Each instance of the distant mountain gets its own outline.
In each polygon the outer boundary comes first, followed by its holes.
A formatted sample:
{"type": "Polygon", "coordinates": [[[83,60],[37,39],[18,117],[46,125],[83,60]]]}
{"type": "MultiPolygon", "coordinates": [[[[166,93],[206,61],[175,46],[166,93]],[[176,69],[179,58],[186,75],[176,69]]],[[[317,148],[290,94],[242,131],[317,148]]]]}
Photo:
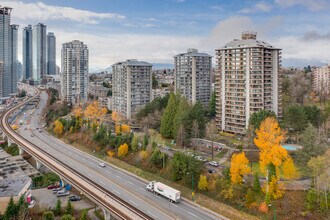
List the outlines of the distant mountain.
{"type": "Polygon", "coordinates": [[[174,67],[174,65],[170,63],[152,63],[153,67],[154,70],[159,69],[173,69],[174,67]]]}

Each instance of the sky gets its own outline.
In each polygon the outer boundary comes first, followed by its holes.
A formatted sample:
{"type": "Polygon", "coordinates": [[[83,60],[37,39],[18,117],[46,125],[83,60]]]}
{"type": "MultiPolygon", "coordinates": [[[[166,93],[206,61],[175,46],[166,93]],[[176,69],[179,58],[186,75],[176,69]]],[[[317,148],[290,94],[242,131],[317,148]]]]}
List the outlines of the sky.
{"type": "Polygon", "coordinates": [[[61,52],[62,44],[74,40],[81,40],[88,46],[90,55],[89,67],[91,71],[106,68],[119,61],[123,61],[127,59],[136,59],[154,63],[173,63],[173,55],[184,52],[189,48],[196,48],[200,51],[215,56],[215,49],[236,38],[240,38],[242,31],[257,31],[258,39],[266,41],[276,47],[282,49],[282,64],[287,67],[292,66],[323,65],[330,62],[330,0],[207,0],[38,0],[0,0],[0,6],[13,7],[11,22],[20,25],[19,38],[19,59],[22,60],[22,29],[29,24],[43,23],[47,25],[47,32],[54,32],[57,40],[57,65],[61,66],[61,52]]]}

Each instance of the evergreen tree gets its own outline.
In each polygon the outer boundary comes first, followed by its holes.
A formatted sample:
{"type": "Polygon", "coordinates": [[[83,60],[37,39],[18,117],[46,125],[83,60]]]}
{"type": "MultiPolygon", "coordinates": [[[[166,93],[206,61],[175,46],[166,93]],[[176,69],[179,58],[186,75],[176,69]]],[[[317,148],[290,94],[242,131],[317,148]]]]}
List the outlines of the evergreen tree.
{"type": "Polygon", "coordinates": [[[134,136],[131,143],[131,147],[133,151],[137,151],[138,149],[138,138],[135,136],[134,136]]]}
{"type": "Polygon", "coordinates": [[[261,192],[261,188],[259,178],[257,171],[254,176],[254,178],[253,189],[255,193],[259,193],[261,192]]]}
{"type": "Polygon", "coordinates": [[[54,220],[55,219],[54,214],[52,211],[47,211],[43,213],[42,219],[45,220],[54,220]]]}
{"type": "Polygon", "coordinates": [[[88,218],[87,219],[87,214],[88,210],[86,209],[85,208],[82,212],[80,219],[81,220],[87,220],[88,218]]]}
{"type": "Polygon", "coordinates": [[[61,220],[72,220],[76,219],[72,216],[73,215],[67,214],[63,216],[62,215],[61,220]]]}
{"type": "Polygon", "coordinates": [[[253,191],[249,188],[245,197],[246,197],[246,204],[249,205],[254,202],[255,202],[255,196],[253,191]]]}
{"type": "Polygon", "coordinates": [[[178,105],[177,99],[174,93],[171,93],[166,107],[162,117],[161,122],[160,132],[165,138],[169,138],[173,137],[173,124],[174,118],[176,114],[177,108],[177,103],[178,105]]]}
{"type": "Polygon", "coordinates": [[[252,114],[249,120],[249,126],[251,126],[251,128],[254,132],[257,129],[259,129],[261,122],[265,120],[268,117],[272,117],[276,118],[276,114],[274,112],[263,109],[261,110],[259,110],[259,111],[252,114]]]}
{"type": "Polygon", "coordinates": [[[13,197],[11,197],[5,212],[4,215],[5,219],[14,219],[17,214],[17,209],[14,202],[13,197]]]}
{"type": "Polygon", "coordinates": [[[189,109],[190,111],[190,106],[187,100],[183,95],[182,97],[181,95],[179,104],[174,118],[173,129],[172,137],[176,137],[175,136],[178,132],[180,125],[183,125],[185,129],[184,122],[185,124],[187,117],[188,119],[189,109]]]}
{"type": "MultiPolygon", "coordinates": [[[[203,106],[201,102],[197,101],[190,111],[190,115],[188,119],[189,119],[187,127],[189,129],[193,127],[193,121],[196,121],[198,125],[199,135],[199,137],[203,137],[205,134],[206,124],[206,120],[207,122],[205,115],[206,115],[206,111],[203,106]]],[[[189,134],[191,133],[189,132],[188,132],[189,134]]]]}
{"type": "Polygon", "coordinates": [[[144,138],[143,146],[145,150],[146,149],[148,145],[149,142],[148,137],[145,133],[144,138]]]}
{"type": "Polygon", "coordinates": [[[74,208],[70,200],[68,200],[67,205],[65,210],[65,214],[73,215],[74,213],[74,208]]]}
{"type": "Polygon", "coordinates": [[[54,210],[54,214],[58,216],[59,214],[60,216],[62,212],[61,201],[59,198],[56,203],[55,209],[54,210]]]}

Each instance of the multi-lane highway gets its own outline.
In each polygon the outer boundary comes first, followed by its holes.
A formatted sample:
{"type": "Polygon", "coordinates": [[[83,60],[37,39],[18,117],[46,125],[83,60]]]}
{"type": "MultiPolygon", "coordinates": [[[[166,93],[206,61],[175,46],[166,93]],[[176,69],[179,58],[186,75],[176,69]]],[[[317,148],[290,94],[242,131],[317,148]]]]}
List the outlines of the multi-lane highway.
{"type": "Polygon", "coordinates": [[[198,206],[185,201],[175,204],[169,202],[169,201],[162,197],[157,196],[145,190],[146,182],[130,174],[108,164],[106,167],[100,167],[98,163],[102,161],[68,145],[48,134],[44,131],[40,132],[36,129],[42,127],[40,118],[42,111],[46,104],[47,94],[42,92],[40,96],[40,102],[38,107],[35,111],[29,110],[26,115],[32,114],[30,120],[28,118],[29,123],[20,127],[19,132],[21,136],[27,139],[34,144],[41,147],[47,152],[91,180],[96,182],[100,185],[138,209],[155,219],[194,219],[198,220],[203,219],[225,219],[225,217],[220,216],[198,206]]]}

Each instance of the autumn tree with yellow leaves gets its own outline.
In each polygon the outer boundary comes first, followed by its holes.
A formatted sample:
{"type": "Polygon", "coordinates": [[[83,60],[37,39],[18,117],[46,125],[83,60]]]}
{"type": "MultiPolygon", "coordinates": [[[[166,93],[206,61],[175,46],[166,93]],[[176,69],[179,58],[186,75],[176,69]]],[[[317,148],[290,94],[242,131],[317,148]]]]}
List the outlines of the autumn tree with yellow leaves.
{"type": "Polygon", "coordinates": [[[94,123],[98,120],[97,119],[101,118],[107,113],[107,109],[105,108],[101,108],[98,103],[97,101],[92,102],[94,103],[89,104],[86,108],[84,112],[84,117],[88,119],[93,121],[94,123]]]}
{"type": "Polygon", "coordinates": [[[118,149],[118,157],[122,158],[120,157],[125,157],[128,153],[128,145],[125,143],[121,145],[120,146],[118,149]]]}
{"type": "Polygon", "coordinates": [[[54,128],[53,131],[55,135],[60,136],[64,133],[63,132],[64,127],[60,120],[56,120],[53,124],[54,124],[54,128]]]}
{"type": "Polygon", "coordinates": [[[250,167],[248,167],[249,160],[248,160],[244,152],[241,153],[233,155],[231,159],[230,168],[230,176],[231,182],[237,184],[241,184],[243,180],[243,176],[246,174],[250,173],[251,171],[250,167]]]}
{"type": "Polygon", "coordinates": [[[199,181],[198,184],[198,189],[202,191],[203,191],[207,190],[208,186],[208,184],[207,177],[204,175],[200,175],[199,181]]]}

